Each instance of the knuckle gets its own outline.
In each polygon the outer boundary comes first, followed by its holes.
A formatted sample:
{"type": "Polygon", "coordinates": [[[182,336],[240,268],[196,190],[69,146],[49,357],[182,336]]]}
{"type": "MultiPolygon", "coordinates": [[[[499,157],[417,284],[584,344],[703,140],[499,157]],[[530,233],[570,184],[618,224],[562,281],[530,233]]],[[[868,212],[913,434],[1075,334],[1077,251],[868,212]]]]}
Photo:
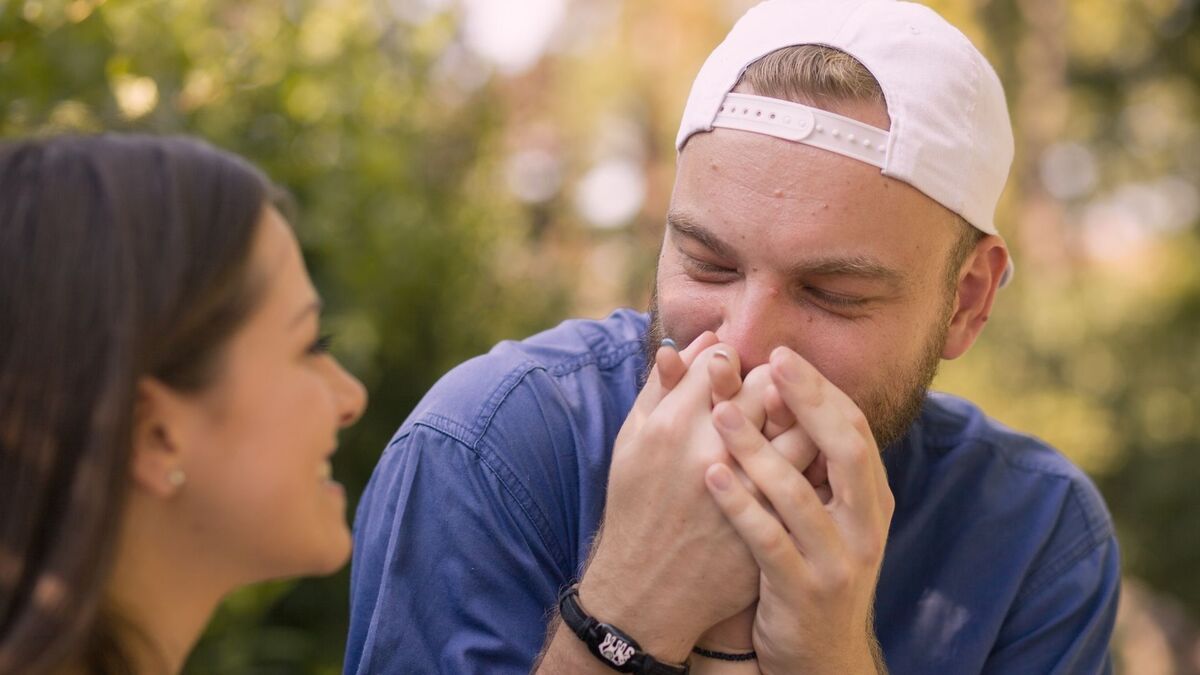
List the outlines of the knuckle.
{"type": "Polygon", "coordinates": [[[853,428],[861,434],[868,437],[872,433],[869,422],[865,414],[858,407],[852,407],[847,416],[848,420],[853,428]]]}
{"type": "Polygon", "coordinates": [[[641,427],[639,436],[642,441],[653,446],[661,445],[667,441],[671,435],[671,426],[667,420],[662,416],[651,416],[641,427]]]}
{"type": "Polygon", "coordinates": [[[890,490],[885,488],[881,499],[882,507],[887,521],[890,521],[895,512],[896,504],[895,498],[893,494],[890,490]]]}
{"type": "Polygon", "coordinates": [[[747,501],[737,495],[728,495],[723,498],[723,505],[718,509],[728,514],[724,525],[727,529],[731,530],[735,529],[733,521],[744,518],[748,507],[747,501]]]}
{"type": "Polygon", "coordinates": [[[783,496],[788,503],[802,509],[807,508],[811,506],[812,489],[808,486],[807,479],[797,472],[789,472],[784,480],[782,487],[783,496]]]}
{"type": "Polygon", "coordinates": [[[814,464],[817,457],[817,449],[803,434],[787,432],[774,441],[775,446],[786,459],[795,467],[806,472],[813,471],[817,468],[814,464]]]}
{"type": "Polygon", "coordinates": [[[716,463],[729,463],[729,457],[723,450],[718,447],[704,445],[693,448],[685,456],[684,461],[696,470],[702,473],[708,469],[708,467],[716,463]]]}
{"type": "Polygon", "coordinates": [[[793,546],[790,538],[782,528],[774,527],[776,528],[763,528],[758,537],[758,546],[763,553],[770,557],[774,557],[784,553],[793,546]]]}
{"type": "Polygon", "coordinates": [[[864,441],[860,440],[852,440],[845,445],[843,452],[843,456],[844,460],[851,464],[858,465],[865,463],[869,456],[869,449],[864,441]]]}
{"type": "Polygon", "coordinates": [[[815,408],[821,407],[824,404],[826,395],[824,380],[810,377],[805,379],[802,383],[798,385],[803,402],[809,406],[815,408]]]}
{"type": "Polygon", "coordinates": [[[834,596],[842,594],[852,586],[854,575],[852,568],[846,561],[839,561],[830,565],[825,571],[823,578],[823,588],[827,594],[834,596]]]}
{"type": "Polygon", "coordinates": [[[769,441],[756,434],[752,436],[748,435],[744,442],[746,449],[745,454],[749,457],[755,457],[765,459],[767,458],[767,451],[773,451],[770,446],[769,441]]]}
{"type": "Polygon", "coordinates": [[[863,544],[861,553],[863,557],[862,561],[864,565],[872,566],[884,557],[885,549],[885,540],[878,538],[873,538],[863,544]]]}
{"type": "Polygon", "coordinates": [[[748,395],[752,394],[760,397],[767,387],[772,382],[769,370],[759,365],[746,375],[742,385],[743,389],[748,395]]]}

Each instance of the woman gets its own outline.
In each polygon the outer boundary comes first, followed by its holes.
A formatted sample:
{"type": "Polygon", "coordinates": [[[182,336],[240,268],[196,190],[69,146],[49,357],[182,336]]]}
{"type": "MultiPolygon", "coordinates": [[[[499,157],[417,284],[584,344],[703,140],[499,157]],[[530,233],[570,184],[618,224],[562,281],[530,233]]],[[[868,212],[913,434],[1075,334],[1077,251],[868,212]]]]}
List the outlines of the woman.
{"type": "Polygon", "coordinates": [[[330,479],[329,458],[336,448],[336,431],[356,421],[365,406],[365,389],[330,357],[318,325],[320,306],[290,227],[271,203],[272,188],[265,176],[238,158],[191,139],[108,135],[23,141],[0,146],[0,673],[177,673],[223,595],[241,586],[265,579],[334,572],[345,563],[351,547],[342,489],[330,479]]]}

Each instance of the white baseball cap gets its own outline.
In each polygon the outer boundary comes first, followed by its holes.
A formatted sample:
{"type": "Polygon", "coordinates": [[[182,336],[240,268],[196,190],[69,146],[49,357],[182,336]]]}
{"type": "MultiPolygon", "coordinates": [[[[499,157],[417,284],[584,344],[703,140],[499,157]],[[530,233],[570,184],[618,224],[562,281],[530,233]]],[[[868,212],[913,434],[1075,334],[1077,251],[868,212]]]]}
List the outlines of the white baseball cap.
{"type": "MultiPolygon", "coordinates": [[[[693,134],[723,127],[762,133],[819,147],[878,166],[884,175],[908,183],[987,234],[997,234],[993,215],[1013,161],[1014,141],[1003,88],[991,65],[965,36],[929,7],[900,0],[766,0],[747,12],[705,62],[695,80],[684,111],[676,145],[680,152],[693,134]],[[804,44],[823,45],[843,51],[864,64],[881,86],[890,119],[890,129],[884,130],[832,113],[792,102],[731,92],[748,66],[777,49],[804,44]]],[[[1001,284],[1012,277],[1011,258],[1001,284]]]]}

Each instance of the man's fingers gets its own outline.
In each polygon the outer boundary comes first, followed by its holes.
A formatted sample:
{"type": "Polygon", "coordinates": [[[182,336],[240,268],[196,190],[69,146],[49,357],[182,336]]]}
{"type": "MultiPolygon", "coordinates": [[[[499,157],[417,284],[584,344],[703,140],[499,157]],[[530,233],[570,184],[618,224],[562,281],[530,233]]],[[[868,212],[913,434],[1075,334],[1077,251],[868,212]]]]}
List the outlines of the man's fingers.
{"type": "Polygon", "coordinates": [[[731,399],[738,406],[749,421],[757,428],[763,428],[766,423],[766,411],[764,405],[764,397],[766,388],[772,385],[769,367],[760,366],[751,370],[742,380],[741,386],[736,396],[731,399]]]}
{"type": "Polygon", "coordinates": [[[708,468],[705,475],[706,486],[726,518],[750,551],[764,574],[787,583],[808,564],[800,554],[789,534],[780,522],[766,510],[734,476],[730,468],[717,462],[708,468]]]}
{"type": "Polygon", "coordinates": [[[681,357],[686,365],[690,367],[693,361],[702,353],[710,347],[718,343],[718,339],[715,333],[711,331],[705,331],[680,352],[681,357]]]}
{"type": "MultiPolygon", "coordinates": [[[[697,425],[709,425],[713,393],[709,364],[709,360],[725,358],[736,364],[736,354],[730,346],[716,343],[694,355],[688,352],[716,339],[710,332],[707,338],[703,336],[680,355],[687,367],[681,379],[668,391],[657,378],[646,386],[640,394],[617,438],[617,445],[622,447],[636,435],[651,434],[648,448],[672,446],[697,425]]],[[[708,461],[720,459],[724,453],[714,434],[711,443],[695,450],[708,453],[708,461]]],[[[686,448],[676,447],[675,452],[683,452],[686,448]]]]}
{"type": "Polygon", "coordinates": [[[797,425],[769,441],[775,450],[795,469],[802,472],[812,485],[817,486],[819,482],[813,481],[808,472],[811,467],[817,464],[820,458],[819,450],[806,433],[803,428],[797,425]]]}
{"type": "MultiPolygon", "coordinates": [[[[733,386],[740,386],[737,353],[731,346],[715,342],[694,357],[681,381],[673,390],[662,397],[660,408],[665,406],[670,409],[665,411],[667,418],[686,410],[691,414],[698,414],[702,411],[706,415],[711,411],[712,401],[714,394],[712,374],[715,361],[726,361],[732,369],[732,377],[737,379],[738,384],[727,382],[722,385],[726,392],[733,386]]],[[[728,375],[729,370],[720,370],[726,366],[717,366],[718,371],[728,375]]]]}
{"type": "Polygon", "coordinates": [[[764,428],[764,435],[769,439],[773,439],[783,433],[794,425],[796,421],[794,416],[783,401],[776,387],[772,384],[767,387],[764,393],[763,403],[766,416],[766,424],[764,428]]]}
{"type": "Polygon", "coordinates": [[[817,486],[821,486],[827,484],[828,480],[828,473],[825,457],[818,452],[809,465],[803,469],[803,473],[812,485],[817,486]]]}
{"type": "Polygon", "coordinates": [[[811,485],[798,469],[790,464],[746,419],[736,405],[724,401],[713,410],[714,424],[727,449],[754,484],[765,496],[806,557],[823,561],[839,550],[836,527],[811,485]]]}
{"type": "Polygon", "coordinates": [[[712,400],[714,404],[731,399],[737,394],[743,384],[740,375],[740,368],[737,356],[732,349],[721,349],[714,352],[708,363],[708,372],[711,380],[712,392],[712,400]]]}
{"type": "Polygon", "coordinates": [[[645,419],[659,404],[666,395],[675,388],[686,374],[688,368],[697,356],[717,342],[716,334],[710,331],[705,331],[683,350],[677,352],[666,345],[660,347],[655,356],[656,361],[642,390],[639,394],[630,413],[630,418],[640,421],[645,419]]]}
{"type": "Polygon", "coordinates": [[[668,391],[673,390],[687,371],[687,367],[676,347],[664,345],[658,349],[655,359],[655,370],[658,376],[658,384],[663,390],[668,391]]]}
{"type": "Polygon", "coordinates": [[[873,536],[880,525],[879,520],[882,515],[881,493],[877,484],[883,476],[882,463],[869,431],[860,411],[856,417],[847,417],[845,403],[850,400],[806,361],[790,350],[779,347],[771,356],[772,377],[782,399],[825,457],[829,483],[833,494],[831,508],[845,507],[858,535],[873,536]]]}
{"type": "Polygon", "coordinates": [[[823,504],[828,504],[832,499],[832,491],[830,486],[826,483],[815,486],[814,490],[823,504]]]}

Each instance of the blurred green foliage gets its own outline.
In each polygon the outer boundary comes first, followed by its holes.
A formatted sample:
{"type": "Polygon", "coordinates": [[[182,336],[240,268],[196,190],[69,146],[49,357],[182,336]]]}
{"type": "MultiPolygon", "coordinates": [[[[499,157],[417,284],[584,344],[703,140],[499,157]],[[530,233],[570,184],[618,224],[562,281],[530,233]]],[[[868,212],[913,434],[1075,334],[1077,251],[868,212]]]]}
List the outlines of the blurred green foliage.
{"type": "MultiPolygon", "coordinates": [[[[452,106],[431,81],[434,61],[454,35],[450,16],[415,25],[381,14],[368,4],[284,2],[179,2],[88,2],[0,3],[0,133],[9,136],[112,129],[195,134],[250,158],[294,196],[298,231],[314,278],[328,305],[326,326],[335,336],[335,353],[368,384],[371,400],[367,416],[344,436],[334,471],[352,497],[360,494],[387,439],[431,384],[450,367],[503,339],[526,336],[567,313],[567,296],[553,266],[519,265],[501,254],[527,238],[528,224],[478,178],[486,170],[499,121],[487,86],[466,94],[452,106]]],[[[238,594],[225,604],[190,663],[189,672],[339,673],[348,615],[347,573],[332,578],[261,586],[238,594]]]]}
{"type": "MultiPolygon", "coordinates": [[[[427,388],[451,366],[503,339],[521,337],[577,312],[595,316],[618,303],[644,307],[673,172],[675,124],[694,71],[749,0],[571,0],[557,41],[531,69],[504,75],[466,48],[460,5],[430,0],[23,0],[0,0],[0,136],[122,130],[196,134],[253,160],[296,197],[296,225],[337,337],[335,351],[370,389],[371,405],[363,422],[347,432],[334,469],[352,497],[360,493],[386,440],[427,388]],[[637,213],[622,228],[590,229],[570,193],[592,167],[616,155],[639,164],[646,194],[637,213]],[[531,146],[551,157],[548,193],[522,200],[512,190],[513,154],[531,146]]],[[[1196,185],[1200,184],[1200,8],[1195,0],[930,0],[987,53],[1007,84],[1019,153],[998,219],[1017,257],[1017,280],[999,296],[993,322],[971,354],[944,367],[937,386],[971,397],[1004,422],[1047,438],[1096,477],[1117,519],[1127,571],[1200,613],[1200,313],[1196,185]]],[[[347,574],[325,579],[269,584],[239,592],[225,604],[189,663],[189,672],[339,673],[347,618],[347,574]]]]}

